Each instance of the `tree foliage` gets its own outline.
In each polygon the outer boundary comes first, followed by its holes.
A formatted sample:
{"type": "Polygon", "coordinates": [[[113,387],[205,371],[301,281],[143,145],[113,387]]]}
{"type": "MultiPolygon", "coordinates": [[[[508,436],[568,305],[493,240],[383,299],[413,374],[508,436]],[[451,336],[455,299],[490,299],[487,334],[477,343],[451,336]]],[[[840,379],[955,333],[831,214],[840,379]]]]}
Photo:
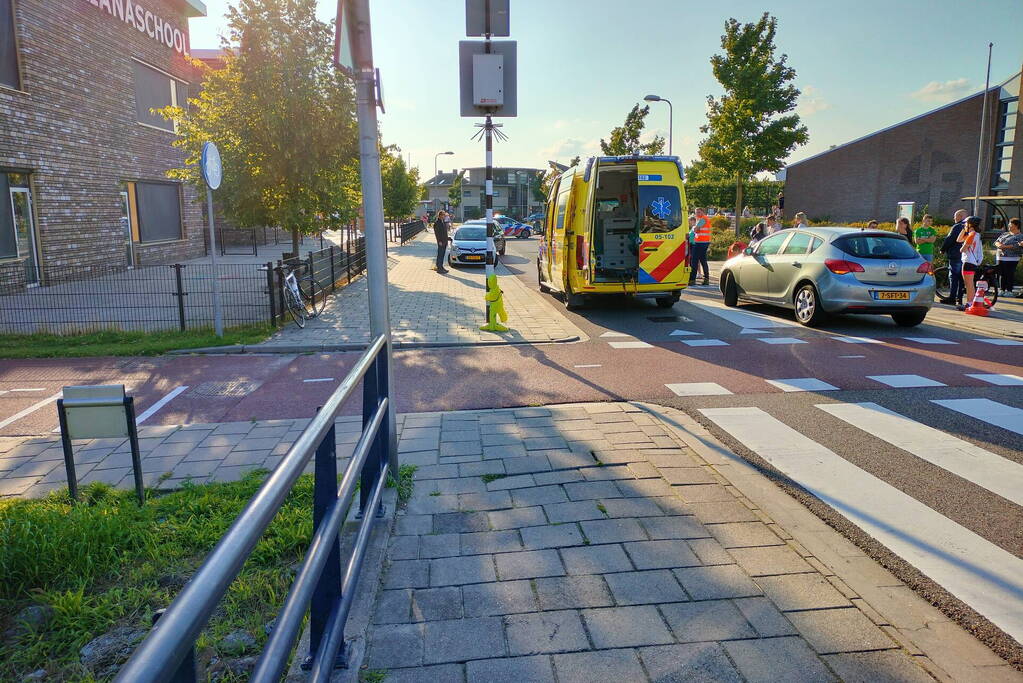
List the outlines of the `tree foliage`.
{"type": "Polygon", "coordinates": [[[355,219],[360,202],[357,131],[354,113],[353,83],[332,67],[333,26],[316,19],[316,0],[240,0],[227,10],[228,34],[221,43],[226,53],[223,69],[205,69],[202,91],[186,107],[167,107],[160,112],[177,122],[180,135],[174,143],[186,151],[186,167],[170,171],[169,176],[201,185],[198,163],[204,141],[216,142],[223,160],[223,184],[215,197],[225,216],[240,227],[279,226],[291,230],[296,252],[299,233],[313,234],[355,219]]]}
{"type": "Polygon", "coordinates": [[[451,207],[457,207],[461,204],[463,196],[462,185],[463,187],[463,180],[462,175],[456,174],[448,193],[449,203],[451,207]]]}
{"type": "Polygon", "coordinates": [[[419,197],[421,192],[419,184],[419,169],[408,169],[398,147],[393,144],[381,150],[381,175],[383,198],[384,215],[391,220],[398,220],[413,215],[417,207],[419,197]]]}
{"type": "Polygon", "coordinates": [[[712,166],[707,162],[701,159],[697,159],[684,169],[685,179],[688,184],[704,182],[734,181],[734,178],[730,175],[728,171],[712,166]]]}
{"type": "Polygon", "coordinates": [[[628,114],[622,126],[615,127],[611,132],[607,142],[603,139],[599,140],[603,156],[635,155],[654,155],[663,153],[665,144],[665,138],[656,135],[650,143],[640,143],[640,138],[645,127],[645,118],[648,114],[650,109],[648,105],[641,107],[637,103],[628,114]]]}
{"type": "Polygon", "coordinates": [[[775,58],[777,19],[765,12],[757,22],[742,24],[732,17],[724,24],[725,33],[721,37],[722,53],[711,57],[712,71],[725,92],[720,98],[708,96],[708,123],[700,128],[707,136],[699,145],[700,160],[727,173],[737,183],[736,214],[741,213],[742,189],[747,179],[759,172],[780,170],[784,160],[795,147],[808,141],[807,129],[793,111],[800,92],[792,83],[796,75],[795,70],[787,65],[787,55],[775,58]]]}

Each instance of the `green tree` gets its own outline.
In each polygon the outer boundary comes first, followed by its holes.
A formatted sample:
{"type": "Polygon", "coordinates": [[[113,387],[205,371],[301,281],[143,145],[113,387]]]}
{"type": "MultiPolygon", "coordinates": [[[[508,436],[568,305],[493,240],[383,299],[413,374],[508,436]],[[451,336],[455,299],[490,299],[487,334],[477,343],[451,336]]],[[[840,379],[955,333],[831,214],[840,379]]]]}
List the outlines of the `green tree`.
{"type": "Polygon", "coordinates": [[[420,192],[418,169],[408,170],[398,147],[392,144],[381,151],[381,173],[384,213],[390,220],[399,220],[409,216],[415,212],[420,192]]]}
{"type": "Polygon", "coordinates": [[[783,166],[783,161],[796,146],[807,143],[807,129],[793,111],[800,92],[792,83],[796,75],[795,70],[787,65],[787,55],[775,58],[777,20],[765,12],[756,23],[741,24],[732,17],[726,22],[721,40],[723,54],[714,55],[711,59],[713,73],[725,91],[720,98],[708,96],[708,123],[700,128],[707,136],[699,145],[700,159],[713,167],[726,171],[736,184],[736,215],[740,216],[743,205],[743,185],[749,178],[762,171],[777,171],[783,166]]]}
{"type": "Polygon", "coordinates": [[[725,181],[731,178],[730,174],[724,170],[710,165],[708,162],[699,159],[693,161],[691,165],[685,167],[685,179],[687,184],[703,182],[710,182],[725,181]]]}
{"type": "Polygon", "coordinates": [[[462,203],[462,189],[463,181],[462,177],[459,173],[455,178],[451,187],[448,193],[449,203],[452,208],[457,208],[462,203]]]}
{"type": "Polygon", "coordinates": [[[228,11],[228,34],[221,43],[226,53],[224,69],[205,70],[202,89],[187,109],[173,106],[160,110],[164,116],[177,122],[180,135],[173,143],[185,150],[187,167],[170,171],[169,176],[202,185],[197,166],[203,142],[216,142],[224,162],[224,178],[216,199],[226,218],[242,227],[279,226],[292,231],[292,249],[297,253],[299,234],[314,234],[326,228],[338,227],[356,216],[360,202],[357,137],[352,82],[332,67],[333,26],[316,19],[316,0],[239,0],[228,11]]]}
{"type": "MultiPolygon", "coordinates": [[[[577,155],[571,159],[569,163],[569,167],[574,167],[579,165],[581,159],[579,155],[577,155]]],[[[662,141],[662,148],[663,146],[663,139],[662,141]]]]}
{"type": "Polygon", "coordinates": [[[666,139],[656,135],[650,143],[640,144],[640,137],[645,127],[645,118],[649,112],[649,105],[641,107],[637,103],[626,117],[623,125],[616,127],[611,131],[608,143],[603,139],[599,140],[603,156],[638,155],[638,154],[653,155],[663,153],[666,139]]]}

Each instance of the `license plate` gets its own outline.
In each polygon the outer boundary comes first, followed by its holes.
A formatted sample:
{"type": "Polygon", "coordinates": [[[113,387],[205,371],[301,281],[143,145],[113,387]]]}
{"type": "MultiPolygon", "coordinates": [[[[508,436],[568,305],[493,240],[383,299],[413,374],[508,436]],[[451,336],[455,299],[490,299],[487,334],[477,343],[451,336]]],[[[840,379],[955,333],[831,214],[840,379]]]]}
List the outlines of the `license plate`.
{"type": "Polygon", "coordinates": [[[467,255],[462,258],[467,261],[483,261],[485,256],[480,255],[467,255]]]}
{"type": "Polygon", "coordinates": [[[880,291],[874,292],[875,300],[909,300],[910,296],[910,292],[906,291],[880,291]]]}

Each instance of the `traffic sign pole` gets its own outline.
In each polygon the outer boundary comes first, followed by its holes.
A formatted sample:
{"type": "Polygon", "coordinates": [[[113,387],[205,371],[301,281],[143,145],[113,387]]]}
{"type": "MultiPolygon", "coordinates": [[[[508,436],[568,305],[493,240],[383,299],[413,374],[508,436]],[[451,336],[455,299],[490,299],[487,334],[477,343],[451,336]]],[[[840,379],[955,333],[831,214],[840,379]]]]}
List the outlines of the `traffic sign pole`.
{"type": "Polygon", "coordinates": [[[210,237],[211,264],[212,268],[212,284],[214,315],[214,327],[216,335],[222,338],[224,334],[223,325],[223,316],[218,265],[214,217],[213,190],[219,188],[222,180],[222,163],[218,148],[211,142],[207,142],[203,145],[200,163],[201,173],[206,185],[208,222],[210,237]]]}

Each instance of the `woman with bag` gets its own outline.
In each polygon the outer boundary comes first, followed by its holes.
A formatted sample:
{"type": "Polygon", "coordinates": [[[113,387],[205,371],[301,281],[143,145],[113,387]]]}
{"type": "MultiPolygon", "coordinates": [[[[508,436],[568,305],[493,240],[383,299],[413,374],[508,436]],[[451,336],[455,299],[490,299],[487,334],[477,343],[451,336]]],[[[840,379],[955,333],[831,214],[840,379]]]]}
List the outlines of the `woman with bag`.
{"type": "Polygon", "coordinates": [[[1023,290],[1018,294],[1013,294],[1014,287],[1015,271],[1023,253],[1023,233],[1021,233],[1020,218],[1012,218],[1009,222],[1008,229],[995,240],[994,245],[997,250],[997,258],[1000,280],[1000,288],[1003,295],[1023,297],[1023,290]]]}
{"type": "MultiPolygon", "coordinates": [[[[975,295],[975,278],[983,261],[983,248],[980,230],[981,219],[976,216],[971,216],[966,219],[964,228],[957,239],[960,244],[960,252],[962,256],[962,273],[966,291],[966,300],[971,306],[975,295]]],[[[956,306],[958,310],[965,310],[965,306],[961,304],[956,306]]]]}

